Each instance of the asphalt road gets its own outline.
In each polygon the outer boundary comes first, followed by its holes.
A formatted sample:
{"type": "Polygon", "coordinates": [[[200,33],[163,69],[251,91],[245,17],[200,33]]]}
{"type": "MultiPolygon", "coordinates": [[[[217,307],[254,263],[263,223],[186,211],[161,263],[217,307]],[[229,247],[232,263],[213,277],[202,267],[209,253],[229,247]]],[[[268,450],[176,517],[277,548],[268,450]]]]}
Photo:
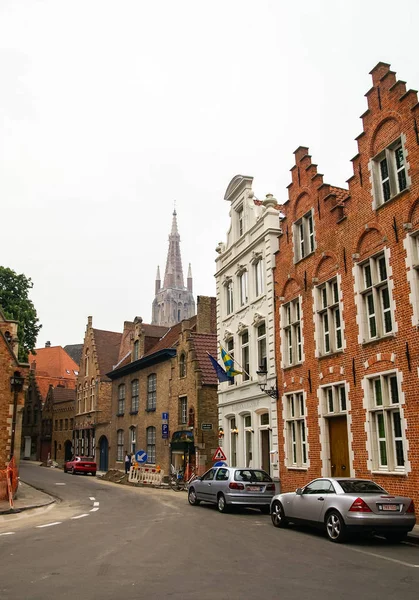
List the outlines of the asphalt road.
{"type": "Polygon", "coordinates": [[[252,510],[243,510],[228,514],[219,514],[213,506],[189,507],[185,492],[134,488],[107,483],[89,476],[73,476],[54,469],[23,465],[21,471],[22,480],[61,498],[58,503],[47,509],[0,518],[0,600],[55,600],[190,599],[215,600],[326,599],[417,599],[419,594],[419,546],[407,544],[390,545],[379,538],[341,545],[332,544],[321,533],[295,528],[277,530],[271,525],[269,517],[252,510]]]}

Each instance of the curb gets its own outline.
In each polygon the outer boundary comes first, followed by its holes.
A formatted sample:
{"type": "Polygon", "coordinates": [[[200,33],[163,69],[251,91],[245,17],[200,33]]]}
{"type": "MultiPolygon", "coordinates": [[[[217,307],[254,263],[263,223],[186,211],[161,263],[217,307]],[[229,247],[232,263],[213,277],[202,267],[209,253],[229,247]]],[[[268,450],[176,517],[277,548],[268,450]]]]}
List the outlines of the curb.
{"type": "Polygon", "coordinates": [[[55,498],[50,500],[50,501],[39,504],[36,504],[24,506],[17,508],[11,509],[11,508],[4,510],[0,510],[0,515],[6,515],[17,514],[28,510],[40,508],[48,506],[56,502],[55,498]]]}

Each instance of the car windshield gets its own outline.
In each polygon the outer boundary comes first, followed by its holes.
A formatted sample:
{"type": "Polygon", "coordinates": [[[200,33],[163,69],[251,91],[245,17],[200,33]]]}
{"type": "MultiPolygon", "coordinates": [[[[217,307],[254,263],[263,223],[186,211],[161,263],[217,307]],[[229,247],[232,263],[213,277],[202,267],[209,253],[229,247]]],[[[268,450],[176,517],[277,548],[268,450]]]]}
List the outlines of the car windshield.
{"type": "Polygon", "coordinates": [[[387,493],[384,489],[372,481],[366,480],[339,480],[338,482],[341,487],[345,493],[387,493]]]}
{"type": "Polygon", "coordinates": [[[261,470],[245,469],[240,470],[236,470],[233,478],[237,481],[250,482],[271,482],[272,480],[270,476],[265,472],[261,470]]]}

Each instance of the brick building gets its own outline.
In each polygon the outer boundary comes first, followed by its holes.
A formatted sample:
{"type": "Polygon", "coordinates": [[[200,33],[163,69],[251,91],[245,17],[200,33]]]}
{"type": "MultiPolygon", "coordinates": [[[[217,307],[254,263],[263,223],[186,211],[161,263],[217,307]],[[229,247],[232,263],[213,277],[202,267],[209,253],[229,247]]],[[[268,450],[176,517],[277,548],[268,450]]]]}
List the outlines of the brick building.
{"type": "Polygon", "coordinates": [[[21,437],[21,418],[24,405],[24,396],[29,365],[18,361],[18,350],[17,329],[18,325],[16,321],[6,319],[0,308],[0,469],[4,469],[12,455],[19,465],[21,437]]]}
{"type": "Polygon", "coordinates": [[[391,492],[410,495],[419,502],[419,465],[417,447],[419,436],[418,390],[419,260],[419,137],[418,130],[419,106],[416,92],[406,89],[405,83],[398,80],[388,64],[380,63],[371,71],[373,86],[367,93],[368,109],[363,115],[363,132],[357,137],[358,153],[352,160],[353,171],[348,190],[325,184],[305,146],[296,150],[288,201],[284,204],[281,236],[276,261],[277,368],[280,393],[278,416],[280,439],[281,484],[284,491],[291,490],[318,476],[355,476],[372,478],[391,492]]]}
{"type": "Polygon", "coordinates": [[[54,387],[51,385],[48,391],[46,400],[44,406],[44,414],[45,418],[50,419],[51,447],[51,459],[57,462],[62,466],[64,462],[70,460],[73,454],[73,435],[75,412],[76,390],[66,388],[60,385],[54,387]]]}
{"type": "Polygon", "coordinates": [[[148,464],[159,465],[167,475],[171,463],[177,468],[196,464],[201,471],[212,464],[211,459],[218,443],[217,420],[217,380],[206,352],[215,353],[216,346],[215,298],[198,297],[198,315],[171,327],[147,352],[142,352],[150,343],[150,334],[156,331],[156,326],[143,324],[140,319],[136,319],[130,354],[112,371],[107,374],[113,381],[112,404],[112,416],[113,424],[111,442],[110,464],[123,470],[125,453],[143,449],[148,453],[148,464]],[[211,429],[203,431],[202,423],[210,425],[211,429]],[[168,413],[167,424],[161,413],[168,413]],[[135,352],[136,341],[139,345],[139,351],[135,352]]]}

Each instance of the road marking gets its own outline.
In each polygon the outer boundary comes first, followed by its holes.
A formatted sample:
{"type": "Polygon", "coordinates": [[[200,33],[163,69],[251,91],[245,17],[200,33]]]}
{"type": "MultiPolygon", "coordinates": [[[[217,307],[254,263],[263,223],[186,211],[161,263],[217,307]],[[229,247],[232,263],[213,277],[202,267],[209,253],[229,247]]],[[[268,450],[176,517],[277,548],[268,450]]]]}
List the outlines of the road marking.
{"type": "Polygon", "coordinates": [[[14,532],[4,532],[6,533],[1,533],[0,536],[14,535],[16,533],[14,532]]]}
{"type": "Polygon", "coordinates": [[[96,508],[93,508],[89,511],[91,512],[95,512],[99,510],[99,507],[94,507],[96,508]]]}
{"type": "Polygon", "coordinates": [[[76,516],[75,516],[70,519],[78,519],[89,516],[86,512],[85,514],[83,514],[76,516]]]}
{"type": "Polygon", "coordinates": [[[95,497],[89,497],[90,500],[93,501],[95,500],[95,497]]]}
{"type": "Polygon", "coordinates": [[[99,502],[94,502],[94,505],[92,506],[99,506],[99,502]]]}
{"type": "Polygon", "coordinates": [[[46,524],[38,526],[36,527],[38,528],[43,528],[57,525],[63,523],[61,522],[53,522],[51,523],[46,524]]]}
{"type": "Polygon", "coordinates": [[[55,485],[64,486],[67,484],[65,483],[55,483],[55,485]]]}
{"type": "Polygon", "coordinates": [[[414,564],[399,560],[381,555],[374,553],[365,551],[347,546],[348,549],[352,551],[371,556],[392,562],[405,566],[413,568],[419,568],[419,564],[414,564]]]}

